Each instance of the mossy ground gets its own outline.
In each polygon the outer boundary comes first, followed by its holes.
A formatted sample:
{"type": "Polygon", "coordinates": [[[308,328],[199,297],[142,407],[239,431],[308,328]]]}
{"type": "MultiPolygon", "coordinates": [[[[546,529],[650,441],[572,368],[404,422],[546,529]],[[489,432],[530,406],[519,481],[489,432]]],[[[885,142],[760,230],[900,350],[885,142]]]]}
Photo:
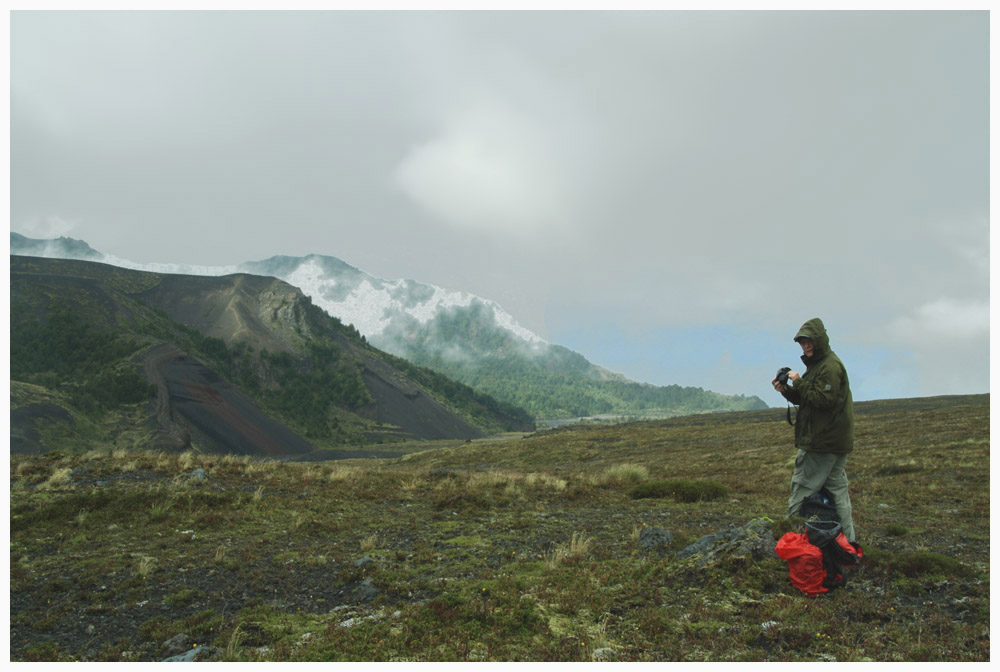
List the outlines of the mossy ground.
{"type": "Polygon", "coordinates": [[[442,444],[395,459],[295,464],[206,455],[136,453],[103,449],[10,457],[11,658],[15,660],[158,660],[166,656],[162,643],[180,632],[221,660],[492,660],[584,661],[989,660],[989,398],[858,403],[856,450],[848,461],[852,498],[864,562],[850,573],[848,587],[811,600],[792,587],[781,559],[733,559],[703,566],[675,559],[675,552],[704,535],[763,516],[775,520],[777,533],[793,524],[783,519],[793,452],[783,411],[746,412],[607,426],[582,426],[482,442],[442,444]],[[686,502],[675,496],[634,499],[628,492],[641,483],[660,481],[722,484],[726,496],[686,502]],[[639,549],[639,531],[652,526],[668,529],[674,539],[663,556],[639,549]]]}

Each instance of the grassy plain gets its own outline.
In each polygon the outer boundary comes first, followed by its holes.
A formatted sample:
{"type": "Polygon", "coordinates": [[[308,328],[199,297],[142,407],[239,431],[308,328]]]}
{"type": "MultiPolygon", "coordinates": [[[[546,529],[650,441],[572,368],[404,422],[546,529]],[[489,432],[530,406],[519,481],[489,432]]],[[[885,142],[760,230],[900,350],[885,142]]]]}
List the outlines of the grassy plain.
{"type": "Polygon", "coordinates": [[[989,661],[989,395],[857,403],[856,449],[848,464],[858,538],[866,556],[843,589],[809,600],[790,585],[783,560],[727,557],[703,566],[676,553],[704,535],[766,516],[775,522],[775,537],[794,523],[783,516],[794,452],[783,409],[697,416],[606,426],[578,426],[480,441],[395,446],[401,457],[314,463],[263,462],[229,456],[139,453],[103,449],[10,457],[11,658],[15,660],[159,660],[180,651],[166,642],[183,634],[182,648],[202,648],[210,659],[241,661],[332,660],[375,661],[845,661],[989,661]],[[664,554],[640,549],[640,533],[649,526],[663,528],[673,537],[664,554]],[[703,499],[649,484],[702,484],[703,499]],[[660,496],[632,497],[641,487],[660,496]]]}

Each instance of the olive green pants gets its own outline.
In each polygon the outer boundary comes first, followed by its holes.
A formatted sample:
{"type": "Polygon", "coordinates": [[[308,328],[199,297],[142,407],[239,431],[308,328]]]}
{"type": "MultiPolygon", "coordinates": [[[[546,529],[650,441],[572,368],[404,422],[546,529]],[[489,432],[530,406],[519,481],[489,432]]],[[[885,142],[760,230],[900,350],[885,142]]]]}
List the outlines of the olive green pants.
{"type": "Polygon", "coordinates": [[[791,487],[791,493],[788,504],[788,516],[796,515],[803,500],[825,487],[835,500],[838,515],[845,535],[849,541],[855,541],[855,531],[852,516],[852,508],[848,488],[848,480],[845,468],[848,454],[839,454],[805,451],[800,449],[797,453],[791,487]]]}

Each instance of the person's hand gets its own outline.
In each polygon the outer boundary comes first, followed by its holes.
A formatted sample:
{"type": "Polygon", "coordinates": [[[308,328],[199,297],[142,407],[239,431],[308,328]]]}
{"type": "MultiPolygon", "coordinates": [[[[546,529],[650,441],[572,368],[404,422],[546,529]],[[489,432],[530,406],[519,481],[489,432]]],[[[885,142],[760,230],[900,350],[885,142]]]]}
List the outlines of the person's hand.
{"type": "Polygon", "coordinates": [[[773,386],[776,391],[781,392],[786,391],[787,387],[783,384],[779,383],[776,378],[771,381],[773,386]]]}
{"type": "Polygon", "coordinates": [[[801,375],[794,371],[790,371],[788,374],[788,379],[793,382],[799,380],[801,375]]]}

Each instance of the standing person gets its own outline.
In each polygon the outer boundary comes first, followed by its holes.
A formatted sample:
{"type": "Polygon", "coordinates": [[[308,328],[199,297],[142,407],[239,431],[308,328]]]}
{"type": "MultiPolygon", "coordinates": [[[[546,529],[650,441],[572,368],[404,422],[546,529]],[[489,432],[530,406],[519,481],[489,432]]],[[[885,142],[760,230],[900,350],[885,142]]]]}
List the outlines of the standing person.
{"type": "Polygon", "coordinates": [[[803,500],[825,487],[833,497],[844,533],[850,542],[856,541],[846,471],[847,456],[853,449],[853,402],[846,368],[837,355],[830,349],[829,340],[824,324],[819,318],[813,318],[801,326],[794,339],[802,348],[802,361],[806,367],[804,374],[788,371],[788,385],[773,379],[771,384],[790,402],[799,407],[795,423],[795,444],[797,451],[787,515],[796,515],[803,500]]]}

